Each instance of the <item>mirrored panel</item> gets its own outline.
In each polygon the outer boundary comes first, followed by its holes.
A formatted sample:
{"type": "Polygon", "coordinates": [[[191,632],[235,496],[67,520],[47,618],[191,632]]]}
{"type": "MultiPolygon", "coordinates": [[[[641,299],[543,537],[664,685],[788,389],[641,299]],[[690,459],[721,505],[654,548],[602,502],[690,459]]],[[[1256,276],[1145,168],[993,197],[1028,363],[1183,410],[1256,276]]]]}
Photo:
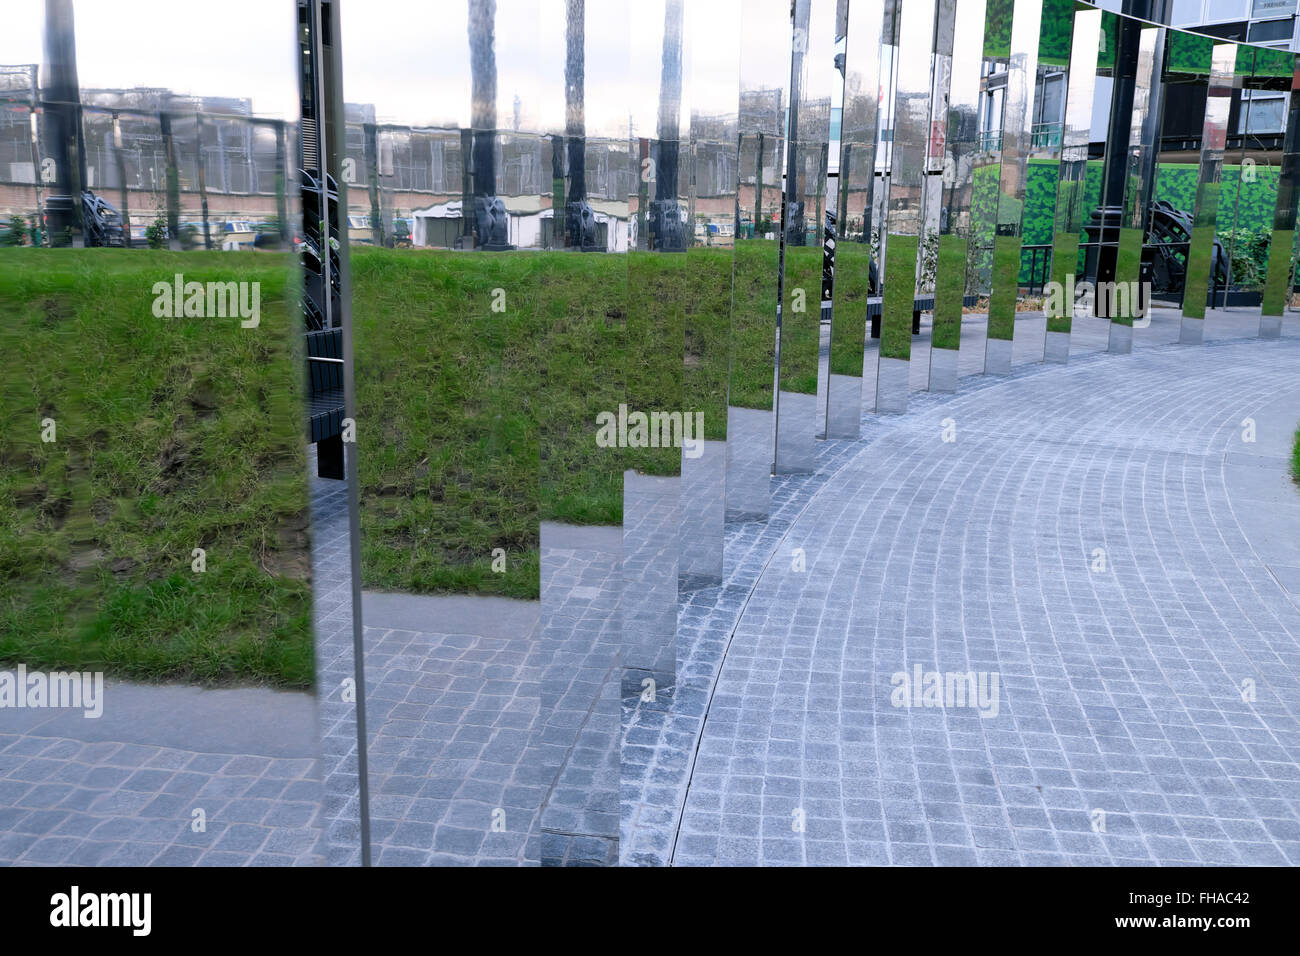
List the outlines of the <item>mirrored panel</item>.
{"type": "Polygon", "coordinates": [[[1042,0],[1015,0],[1007,47],[1006,69],[1000,72],[1002,95],[1001,153],[993,254],[993,270],[984,371],[991,374],[1009,374],[1018,297],[1021,250],[1021,234],[1028,155],[1031,148],[1033,113],[1042,0]]]}
{"type": "MultiPolygon", "coordinates": [[[[1018,290],[1015,320],[1021,327],[1021,340],[1036,341],[1039,334],[1037,312],[1038,297],[1049,291],[1053,230],[1060,179],[1073,29],[1073,0],[1042,0],[1035,69],[1030,100],[1030,130],[1025,147],[1019,262],[1016,279],[1018,290]]],[[[1044,313],[1043,332],[1045,337],[1046,317],[1044,313]]],[[[1091,63],[1086,71],[1091,75],[1091,63]]]]}
{"type": "Polygon", "coordinates": [[[868,297],[878,294],[879,284],[871,252],[872,219],[878,128],[884,0],[862,0],[851,4],[844,0],[837,11],[836,62],[839,78],[834,78],[832,116],[827,195],[827,238],[830,243],[831,275],[823,277],[822,307],[825,369],[819,367],[819,385],[824,401],[823,435],[829,438],[857,438],[860,434],[863,393],[863,365],[868,297]]]}
{"type": "Polygon", "coordinates": [[[1211,291],[1210,301],[1227,312],[1251,309],[1262,302],[1272,250],[1271,233],[1278,200],[1279,174],[1284,147],[1287,98],[1293,70],[1293,57],[1285,51],[1238,44],[1233,99],[1225,151],[1216,239],[1223,249],[1226,275],[1220,289],[1211,291]]]}
{"type": "Polygon", "coordinates": [[[1223,260],[1222,247],[1216,243],[1217,222],[1227,130],[1232,105],[1238,52],[1236,44],[1216,44],[1212,47],[1207,97],[1202,130],[1198,174],[1187,258],[1180,342],[1199,345],[1203,338],[1203,325],[1206,309],[1206,296],[1209,291],[1213,273],[1223,260]]]}
{"type": "Polygon", "coordinates": [[[821,293],[825,254],[823,224],[830,129],[831,93],[834,85],[836,9],[835,0],[794,0],[792,11],[793,36],[789,85],[789,109],[786,116],[785,162],[779,281],[781,301],[778,317],[775,475],[812,471],[815,435],[818,429],[816,412],[821,293]]]}
{"type": "Polygon", "coordinates": [[[1285,115],[1280,118],[1283,131],[1280,143],[1275,132],[1273,154],[1276,158],[1278,173],[1266,275],[1262,296],[1260,334],[1261,338],[1278,338],[1281,333],[1281,321],[1294,282],[1297,204],[1300,199],[1300,77],[1294,54],[1285,54],[1269,64],[1268,74],[1276,81],[1270,88],[1274,93],[1284,93],[1285,115]]]}
{"type": "Polygon", "coordinates": [[[1108,351],[1119,353],[1131,352],[1134,320],[1143,316],[1147,307],[1139,284],[1143,246],[1150,212],[1149,206],[1155,168],[1156,132],[1159,116],[1160,75],[1158,65],[1163,59],[1163,30],[1126,18],[1118,18],[1116,48],[1102,208],[1093,214],[1102,221],[1103,239],[1094,296],[1094,313],[1109,320],[1108,351]],[[1108,241],[1113,233],[1114,246],[1108,241]]]}
{"type": "Polygon", "coordinates": [[[778,270],[780,266],[780,231],[785,143],[786,87],[789,80],[790,40],[790,5],[782,0],[741,0],[737,219],[733,258],[731,345],[728,399],[728,451],[726,481],[726,520],[731,521],[762,520],[770,511],[770,483],[774,454],[774,398],[778,270]]]}
{"type": "Polygon", "coordinates": [[[952,51],[943,143],[940,214],[934,241],[936,269],[928,388],[933,391],[952,392],[956,390],[963,314],[967,305],[974,305],[980,279],[971,267],[972,210],[975,164],[981,153],[979,124],[981,44],[963,40],[983,35],[987,13],[986,0],[956,0],[955,4],[940,4],[941,17],[952,6],[952,51]]]}
{"type": "Polygon", "coordinates": [[[683,465],[685,426],[695,426],[695,416],[683,416],[687,249],[694,233],[690,210],[692,161],[690,107],[685,79],[688,60],[685,0],[659,0],[630,10],[630,72],[640,80],[634,90],[631,134],[642,169],[635,196],[633,247],[627,262],[627,454],[624,479],[623,602],[624,657],[622,662],[624,697],[665,693],[672,687],[676,666],[676,636],[683,465]]]}
{"type": "Polygon", "coordinates": [[[539,858],[543,866],[614,865],[620,852],[617,827],[621,674],[624,482],[629,363],[627,353],[629,196],[635,194],[639,175],[629,131],[629,19],[625,5],[552,0],[541,5],[539,83],[552,106],[542,127],[548,142],[553,235],[549,246],[565,254],[545,254],[538,280],[544,292],[538,369],[543,379],[539,409],[542,606],[540,656],[535,672],[541,681],[541,714],[535,732],[540,761],[536,780],[544,787],[539,858]]]}
{"type": "MultiPolygon", "coordinates": [[[[554,244],[550,143],[543,132],[562,123],[563,72],[540,73],[542,10],[539,0],[483,0],[418,8],[390,1],[343,8],[342,92],[345,144],[337,190],[346,215],[354,350],[360,525],[360,555],[374,863],[381,865],[536,865],[541,851],[535,835],[542,796],[540,757],[532,736],[540,712],[539,676],[547,654],[540,632],[540,417],[549,398],[537,369],[546,367],[547,319],[564,310],[580,279],[548,265],[546,247],[554,244]]],[[[563,20],[547,23],[551,48],[563,42],[563,20]]]]}
{"type": "Polygon", "coordinates": [[[313,585],[329,576],[312,549],[304,330],[292,244],[300,205],[294,196],[298,87],[293,6],[231,0],[218,19],[187,5],[26,0],[6,5],[0,55],[6,105],[0,127],[0,312],[5,371],[0,386],[0,730],[9,756],[0,767],[3,864],[88,866],[318,864],[324,862],[318,813],[322,801],[313,690],[328,691],[313,648],[313,585]],[[225,55],[198,59],[176,38],[198,35],[225,55]]]}
{"type": "Polygon", "coordinates": [[[924,222],[924,201],[931,106],[931,61],[936,12],[932,4],[902,5],[895,12],[898,42],[886,211],[882,229],[881,270],[884,279],[875,408],[879,412],[906,411],[913,322],[917,309],[916,298],[920,243],[924,222]]]}
{"type": "Polygon", "coordinates": [[[1102,35],[1102,11],[1075,5],[1066,92],[1065,117],[1060,136],[1060,160],[1053,221],[1051,253],[1051,285],[1044,297],[1045,318],[1044,361],[1058,363],[1068,362],[1075,306],[1080,254],[1080,243],[1089,178],[1089,158],[1097,67],[1102,35]]]}
{"type": "Polygon", "coordinates": [[[687,252],[681,259],[685,344],[683,368],[679,582],[683,591],[720,586],[723,578],[723,537],[727,443],[727,401],[730,348],[731,279],[736,220],[739,36],[740,2],[689,5],[686,20],[686,86],[689,91],[689,175],[687,252]]]}

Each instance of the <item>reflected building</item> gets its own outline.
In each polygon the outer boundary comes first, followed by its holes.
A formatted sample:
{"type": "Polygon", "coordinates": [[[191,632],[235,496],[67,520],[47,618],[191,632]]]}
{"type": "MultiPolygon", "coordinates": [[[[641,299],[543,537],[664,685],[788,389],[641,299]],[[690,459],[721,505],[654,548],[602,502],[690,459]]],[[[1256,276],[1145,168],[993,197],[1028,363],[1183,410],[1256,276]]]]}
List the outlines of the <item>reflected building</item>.
{"type": "MultiPolygon", "coordinates": [[[[237,249],[268,245],[256,237],[265,232],[281,238],[287,227],[284,187],[285,158],[297,133],[293,124],[257,116],[251,98],[179,95],[163,88],[81,89],[80,100],[82,185],[121,215],[131,240],[144,244],[148,227],[160,216],[169,220],[169,233],[185,248],[237,249]]],[[[53,186],[54,159],[36,65],[0,65],[0,94],[8,105],[0,116],[0,216],[23,216],[35,222],[42,210],[40,188],[53,186]]]]}

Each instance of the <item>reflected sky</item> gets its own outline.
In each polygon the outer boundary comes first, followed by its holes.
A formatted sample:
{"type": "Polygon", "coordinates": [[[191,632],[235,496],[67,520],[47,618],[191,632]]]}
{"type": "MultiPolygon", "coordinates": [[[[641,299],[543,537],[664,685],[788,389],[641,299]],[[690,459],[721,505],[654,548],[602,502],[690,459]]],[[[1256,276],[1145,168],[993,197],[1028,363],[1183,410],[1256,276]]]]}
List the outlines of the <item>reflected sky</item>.
{"type": "MultiPolygon", "coordinates": [[[[343,5],[344,90],[348,103],[374,104],[379,122],[419,126],[463,128],[469,125],[471,87],[468,32],[469,0],[372,0],[343,5]]],[[[588,136],[623,138],[635,123],[635,135],[654,136],[657,116],[665,0],[631,3],[590,0],[585,4],[585,116],[588,136]]],[[[548,133],[564,131],[565,0],[496,0],[495,53],[498,76],[497,116],[499,128],[548,133]]],[[[712,53],[687,60],[696,82],[688,76],[682,116],[683,129],[691,108],[708,113],[735,112],[734,82],[710,82],[735,75],[735,43],[724,40],[736,31],[735,4],[687,0],[684,29],[689,48],[690,37],[707,38],[712,53]]],[[[785,36],[769,37],[770,54],[780,60],[785,36]]]]}
{"type": "MultiPolygon", "coordinates": [[[[264,0],[224,0],[215,7],[172,0],[75,0],[74,12],[77,35],[78,79],[82,88],[162,87],[179,94],[251,99],[256,115],[295,121],[299,111],[296,66],[295,5],[264,0]]],[[[0,65],[40,63],[43,57],[44,0],[5,0],[4,29],[0,31],[0,65]]]]}

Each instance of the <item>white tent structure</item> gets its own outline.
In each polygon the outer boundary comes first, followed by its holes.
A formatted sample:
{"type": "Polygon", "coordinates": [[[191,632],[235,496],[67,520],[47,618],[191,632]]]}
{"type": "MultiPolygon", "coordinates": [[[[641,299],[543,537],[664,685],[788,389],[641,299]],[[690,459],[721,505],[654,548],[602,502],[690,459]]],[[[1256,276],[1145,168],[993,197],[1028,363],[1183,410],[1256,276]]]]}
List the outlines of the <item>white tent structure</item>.
{"type": "MultiPolygon", "coordinates": [[[[462,200],[455,199],[413,212],[412,244],[416,247],[459,248],[464,233],[462,200]]],[[[517,249],[549,248],[553,232],[550,224],[555,211],[541,205],[541,197],[505,197],[508,218],[508,240],[517,249]]],[[[622,217],[607,207],[613,204],[594,202],[593,207],[596,223],[605,225],[606,252],[626,252],[628,248],[627,219],[624,205],[622,217]]]]}

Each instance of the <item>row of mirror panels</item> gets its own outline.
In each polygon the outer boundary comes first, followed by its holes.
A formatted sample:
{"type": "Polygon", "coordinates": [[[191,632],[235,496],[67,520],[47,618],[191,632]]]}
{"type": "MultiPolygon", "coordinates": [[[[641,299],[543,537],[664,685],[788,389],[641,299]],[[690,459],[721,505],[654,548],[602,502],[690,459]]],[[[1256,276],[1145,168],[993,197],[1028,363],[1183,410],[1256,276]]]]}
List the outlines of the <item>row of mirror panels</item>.
{"type": "Polygon", "coordinates": [[[25,2],[1,48],[0,177],[12,244],[101,246],[70,271],[53,258],[5,271],[5,343],[27,374],[4,379],[4,420],[54,422],[58,433],[6,431],[0,463],[10,574],[2,579],[6,660],[176,681],[262,682],[317,691],[322,737],[281,743],[320,756],[325,860],[617,863],[620,778],[644,772],[645,755],[619,745],[646,710],[669,707],[698,622],[691,601],[728,581],[723,539],[768,516],[784,477],[814,471],[824,439],[858,439],[864,413],[905,411],[910,390],[956,391],[960,372],[1009,373],[1015,334],[1037,320],[1046,361],[1066,362],[1075,315],[1107,318],[1110,350],[1128,351],[1154,300],[1181,308],[1181,340],[1200,342],[1207,304],[1260,305],[1262,336],[1277,335],[1293,281],[1300,117],[1294,55],[1177,31],[1068,0],[650,0],[632,5],[563,0],[474,0],[445,4],[303,0],[281,18],[240,0],[202,33],[231,53],[200,65],[166,38],[195,32],[198,14],[171,7],[143,20],[118,3],[25,2]],[[214,321],[186,284],[234,281],[239,322],[214,321]],[[421,800],[430,839],[413,848],[396,803],[421,800]],[[116,38],[153,30],[158,58],[121,58],[116,38]],[[258,322],[241,310],[240,283],[259,285],[258,322]],[[67,342],[84,342],[105,360],[87,364],[67,342]]]}

